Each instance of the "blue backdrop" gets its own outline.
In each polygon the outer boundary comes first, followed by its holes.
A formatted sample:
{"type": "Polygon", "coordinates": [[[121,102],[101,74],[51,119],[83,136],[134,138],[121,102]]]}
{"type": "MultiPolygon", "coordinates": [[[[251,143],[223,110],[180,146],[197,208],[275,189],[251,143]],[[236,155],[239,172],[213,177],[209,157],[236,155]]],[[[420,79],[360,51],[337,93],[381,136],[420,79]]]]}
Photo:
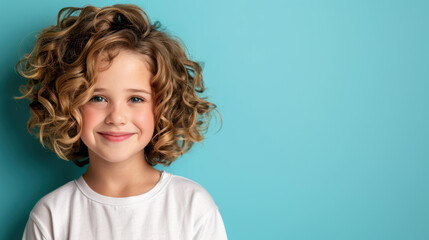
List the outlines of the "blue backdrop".
{"type": "MultiPolygon", "coordinates": [[[[233,0],[202,1],[146,0],[126,2],[136,4],[146,10],[152,20],[160,20],[169,32],[180,37],[195,60],[204,62],[204,73],[208,97],[217,104],[224,120],[223,128],[218,132],[219,122],[213,121],[205,142],[196,146],[167,169],[171,172],[195,180],[208,190],[219,207],[230,239],[429,239],[429,96],[429,2],[414,0],[393,1],[277,0],[255,1],[233,0]]],[[[50,1],[8,1],[0,2],[1,55],[0,62],[0,131],[1,168],[0,239],[20,239],[31,208],[42,196],[82,174],[84,170],[58,158],[42,148],[36,139],[26,132],[26,122],[29,115],[25,101],[12,100],[22,82],[14,70],[14,64],[35,43],[34,35],[47,25],[54,24],[58,10],[66,6],[82,6],[88,4],[102,6],[125,2],[117,1],[50,1]]]]}

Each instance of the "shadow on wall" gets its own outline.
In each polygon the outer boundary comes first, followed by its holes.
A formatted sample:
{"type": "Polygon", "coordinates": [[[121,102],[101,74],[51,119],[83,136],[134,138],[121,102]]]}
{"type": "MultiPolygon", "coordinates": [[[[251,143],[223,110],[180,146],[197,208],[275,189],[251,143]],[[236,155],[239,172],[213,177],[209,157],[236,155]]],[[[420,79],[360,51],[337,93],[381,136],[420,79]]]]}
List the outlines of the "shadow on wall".
{"type": "Polygon", "coordinates": [[[14,68],[17,60],[11,57],[4,62],[6,67],[0,74],[3,86],[0,90],[0,94],[2,114],[0,116],[0,127],[1,131],[0,138],[0,147],[2,154],[1,182],[3,191],[7,192],[6,197],[1,198],[2,213],[0,217],[0,223],[3,229],[1,230],[0,239],[21,239],[30,212],[32,208],[40,198],[60,186],[76,178],[86,170],[86,167],[82,168],[77,167],[70,161],[65,161],[60,159],[53,153],[43,148],[38,139],[34,136],[29,134],[27,130],[27,123],[30,113],[28,106],[30,100],[16,100],[12,97],[21,95],[18,90],[19,86],[25,83],[25,79],[21,78],[14,68]]]}

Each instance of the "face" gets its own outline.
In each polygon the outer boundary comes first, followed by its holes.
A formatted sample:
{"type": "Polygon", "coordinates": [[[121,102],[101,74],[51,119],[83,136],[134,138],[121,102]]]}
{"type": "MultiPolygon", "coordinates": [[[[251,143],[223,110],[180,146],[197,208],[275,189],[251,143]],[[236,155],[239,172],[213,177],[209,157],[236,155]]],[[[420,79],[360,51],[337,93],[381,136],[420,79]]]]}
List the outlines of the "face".
{"type": "MultiPolygon", "coordinates": [[[[132,159],[140,159],[144,162],[144,148],[150,141],[154,132],[154,108],[150,81],[152,77],[147,64],[143,56],[129,51],[121,50],[119,54],[115,57],[109,69],[98,72],[94,93],[90,101],[81,107],[82,121],[83,119],[81,138],[88,148],[90,159],[101,159],[112,163],[126,161],[132,159]]],[[[99,62],[103,67],[103,61],[99,62]]]]}

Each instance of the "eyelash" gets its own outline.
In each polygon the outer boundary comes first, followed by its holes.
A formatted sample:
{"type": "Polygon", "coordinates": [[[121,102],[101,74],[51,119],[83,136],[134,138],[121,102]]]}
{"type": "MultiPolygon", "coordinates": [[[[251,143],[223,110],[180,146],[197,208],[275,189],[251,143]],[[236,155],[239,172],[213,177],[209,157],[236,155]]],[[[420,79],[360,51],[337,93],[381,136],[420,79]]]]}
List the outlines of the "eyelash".
{"type": "MultiPolygon", "coordinates": [[[[99,96],[93,96],[90,100],[90,102],[102,102],[104,100],[105,102],[105,99],[103,97],[99,96]],[[99,100],[96,100],[97,99],[99,100]],[[102,101],[99,101],[100,100],[102,101]]],[[[144,102],[145,100],[143,98],[139,97],[131,97],[129,100],[133,99],[138,101],[131,101],[134,103],[144,102]]]]}

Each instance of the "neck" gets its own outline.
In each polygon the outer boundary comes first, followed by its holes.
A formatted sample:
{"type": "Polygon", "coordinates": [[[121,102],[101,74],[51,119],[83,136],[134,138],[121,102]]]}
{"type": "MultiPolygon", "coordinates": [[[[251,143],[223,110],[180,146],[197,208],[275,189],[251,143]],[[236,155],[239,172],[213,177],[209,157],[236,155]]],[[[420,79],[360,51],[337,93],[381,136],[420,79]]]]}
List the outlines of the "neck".
{"type": "Polygon", "coordinates": [[[133,196],[145,193],[151,189],[156,185],[160,178],[161,173],[146,162],[144,158],[133,158],[120,162],[110,162],[102,160],[100,157],[90,153],[90,157],[89,166],[86,172],[83,176],[87,184],[96,192],[102,195],[114,197],[124,197],[133,196]]]}

